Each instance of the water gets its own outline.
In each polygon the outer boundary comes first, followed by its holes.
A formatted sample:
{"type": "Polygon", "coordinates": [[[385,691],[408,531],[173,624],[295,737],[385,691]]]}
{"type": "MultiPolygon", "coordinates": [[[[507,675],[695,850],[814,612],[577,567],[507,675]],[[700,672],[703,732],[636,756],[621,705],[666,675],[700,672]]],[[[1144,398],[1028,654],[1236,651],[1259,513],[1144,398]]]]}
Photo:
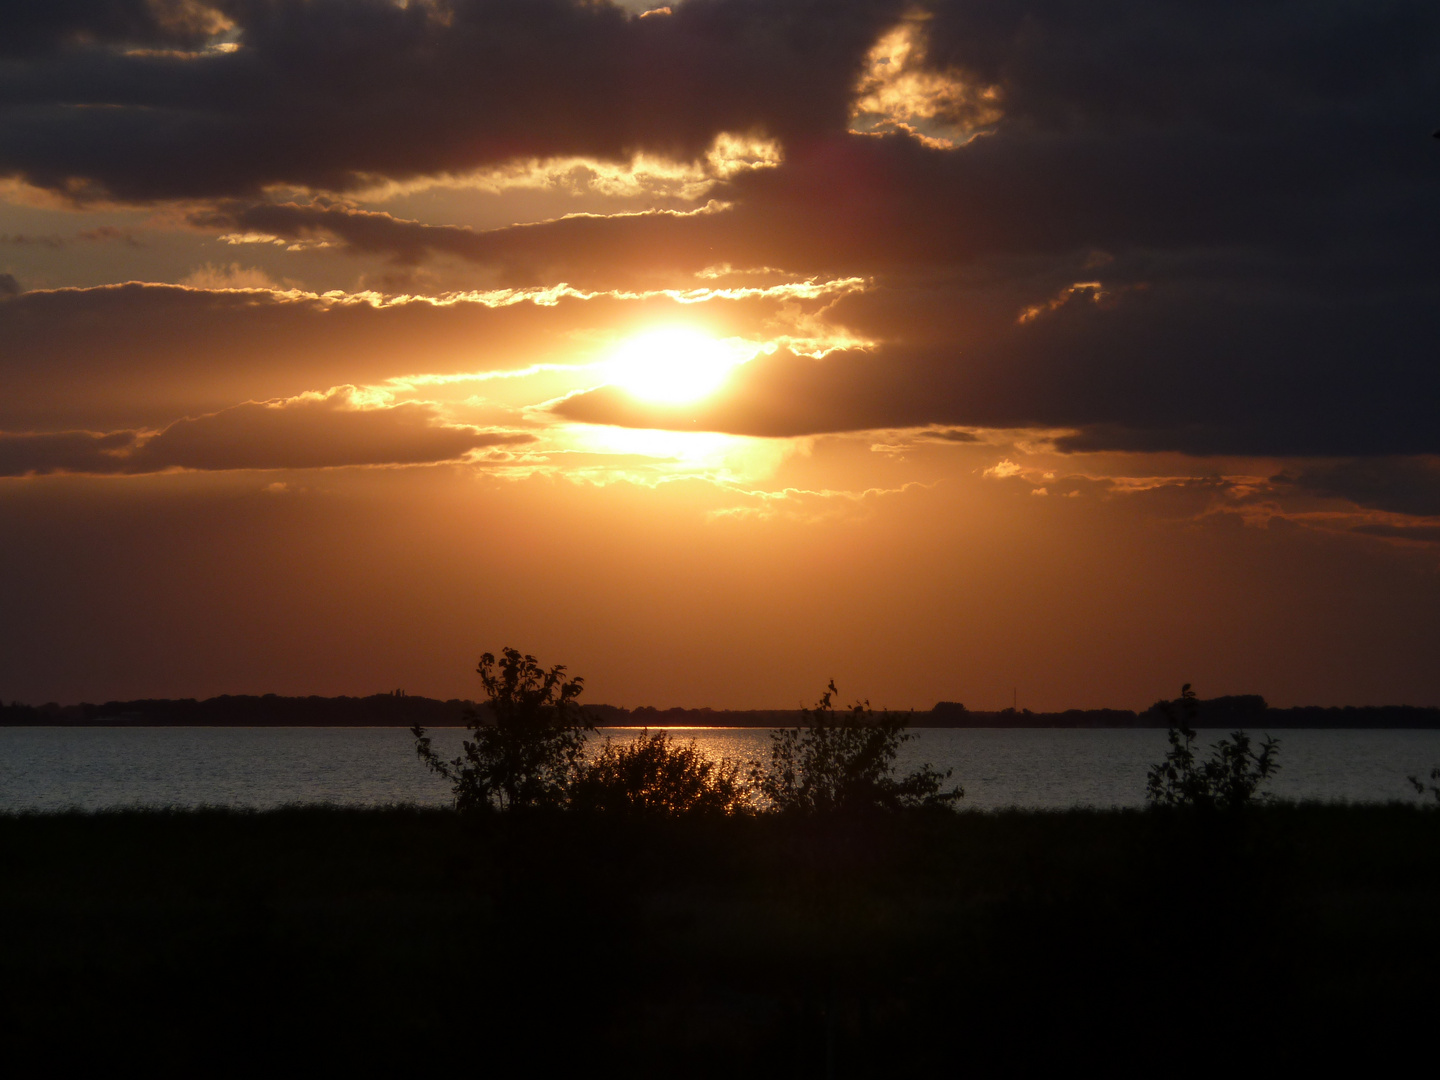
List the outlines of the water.
{"type": "MultiPolygon", "coordinates": [[[[0,811],[129,806],[228,806],[262,808],[297,802],[368,806],[404,802],[441,806],[449,801],[448,787],[418,762],[409,733],[401,728],[33,728],[0,728],[0,811]]],[[[926,761],[940,769],[950,768],[967,793],[961,806],[985,810],[1011,806],[1041,809],[1143,805],[1146,769],[1163,758],[1167,748],[1164,730],[983,729],[923,730],[902,748],[902,772],[926,761]]],[[[1440,731],[1374,731],[1296,730],[1281,732],[1280,773],[1266,788],[1280,798],[1385,802],[1416,797],[1405,778],[1440,765],[1440,731]]],[[[733,729],[672,729],[673,737],[695,740],[707,752],[745,759],[763,757],[769,744],[767,730],[733,729]]],[[[436,750],[453,757],[463,733],[456,728],[432,731],[436,750]]],[[[1209,747],[1223,732],[1201,731],[1201,746],[1209,747]]],[[[634,732],[619,729],[603,733],[625,741],[634,732]]]]}

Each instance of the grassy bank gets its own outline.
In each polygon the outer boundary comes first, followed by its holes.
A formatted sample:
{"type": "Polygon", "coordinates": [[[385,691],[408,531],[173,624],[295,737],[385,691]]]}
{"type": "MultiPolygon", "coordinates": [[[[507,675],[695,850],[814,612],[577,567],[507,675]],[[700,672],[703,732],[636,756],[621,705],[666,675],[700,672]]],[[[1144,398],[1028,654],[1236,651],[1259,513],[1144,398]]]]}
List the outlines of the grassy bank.
{"type": "Polygon", "coordinates": [[[873,1076],[902,1067],[999,1073],[1085,1060],[1187,1073],[1365,1049],[1375,1061],[1428,1034],[1440,968],[1440,814],[1411,807],[1279,806],[1224,820],[1130,812],[910,814],[842,824],[772,818],[635,822],[568,817],[464,820],[449,811],[299,808],[268,812],[128,812],[0,817],[0,1005],[17,1058],[136,1057],[163,1066],[248,1071],[279,1054],[330,1065],[429,1067],[465,1055],[479,1071],[527,1059],[541,1073],[575,1062],[647,1075],[873,1076]]]}

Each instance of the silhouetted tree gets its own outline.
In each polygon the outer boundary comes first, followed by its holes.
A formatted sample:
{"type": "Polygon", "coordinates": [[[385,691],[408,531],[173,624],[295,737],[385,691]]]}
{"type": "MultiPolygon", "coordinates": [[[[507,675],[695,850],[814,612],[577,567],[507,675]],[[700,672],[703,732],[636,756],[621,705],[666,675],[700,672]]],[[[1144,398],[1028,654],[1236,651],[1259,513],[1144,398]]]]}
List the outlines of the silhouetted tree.
{"type": "Polygon", "coordinates": [[[1179,700],[1157,702],[1154,708],[1167,716],[1170,748],[1164,762],[1151,767],[1147,775],[1147,798],[1153,805],[1173,807],[1190,806],[1209,809],[1237,809],[1251,804],[1261,783],[1278,770],[1278,740],[1267,736],[1256,753],[1249,737],[1244,731],[1234,731],[1228,740],[1222,739],[1213,748],[1212,756],[1206,761],[1198,761],[1193,747],[1197,736],[1191,725],[1199,711],[1199,702],[1190,684],[1185,683],[1179,700]]]}
{"type": "Polygon", "coordinates": [[[601,751],[581,767],[570,791],[570,807],[581,811],[672,816],[685,815],[729,815],[752,810],[752,788],[739,762],[724,756],[717,761],[699,750],[693,739],[687,744],[676,743],[667,732],[643,733],[626,745],[615,745],[608,737],[601,751]]]}
{"type": "Polygon", "coordinates": [[[458,810],[471,811],[494,809],[509,810],[563,805],[583,757],[586,731],[594,731],[575,700],[583,690],[583,678],[566,678],[563,664],[544,670],[533,657],[506,647],[498,661],[492,653],[483,654],[477,666],[488,700],[486,705],[469,713],[467,727],[474,737],[463,741],[461,756],[447,762],[434,753],[430,740],[419,723],[410,729],[416,740],[416,752],[428,768],[450,781],[458,810]]]}
{"type": "Polygon", "coordinates": [[[941,774],[926,764],[902,779],[893,775],[898,748],[914,736],[904,731],[904,718],[882,711],[877,717],[866,700],[840,713],[833,705],[837,689],[832,679],[814,709],[804,709],[800,727],[772,731],[769,764],[752,763],[751,779],[773,810],[781,812],[826,813],[950,806],[964,795],[960,786],[942,789],[952,771],[941,774]]]}

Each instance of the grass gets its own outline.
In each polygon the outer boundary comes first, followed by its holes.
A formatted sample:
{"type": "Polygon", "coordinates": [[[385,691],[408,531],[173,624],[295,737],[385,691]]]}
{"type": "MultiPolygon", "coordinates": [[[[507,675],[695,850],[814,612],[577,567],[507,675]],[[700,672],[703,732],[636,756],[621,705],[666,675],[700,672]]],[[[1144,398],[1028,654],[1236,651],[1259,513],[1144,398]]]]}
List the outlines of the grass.
{"type": "Polygon", "coordinates": [[[567,816],[468,820],[444,810],[298,807],[268,812],[148,811],[0,816],[0,1005],[12,1058],[138,1060],[159,1068],[251,1073],[281,1059],[327,1070],[436,1067],[460,1058],[482,1072],[528,1061],[530,1072],[623,1070],[633,1075],[873,1076],[903,1070],[1009,1073],[1098,1061],[1117,1071],[1235,1071],[1363,1047],[1373,1064],[1428,1035],[1440,966],[1440,813],[1411,806],[1279,805],[1228,818],[1121,811],[912,813],[842,823],[786,818],[633,821],[567,816]]]}

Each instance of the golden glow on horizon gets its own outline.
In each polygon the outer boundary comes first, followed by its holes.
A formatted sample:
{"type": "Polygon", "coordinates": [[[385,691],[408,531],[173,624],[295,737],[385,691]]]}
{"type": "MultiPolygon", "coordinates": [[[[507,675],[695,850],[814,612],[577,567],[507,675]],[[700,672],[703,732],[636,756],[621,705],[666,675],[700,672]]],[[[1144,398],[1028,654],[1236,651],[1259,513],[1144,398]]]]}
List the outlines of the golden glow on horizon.
{"type": "Polygon", "coordinates": [[[567,476],[597,483],[621,480],[647,485],[684,478],[701,479],[717,484],[764,484],[790,455],[803,451],[809,440],[763,439],[712,432],[694,432],[573,424],[553,427],[549,436],[574,456],[595,455],[582,466],[578,461],[567,462],[567,453],[555,454],[549,461],[567,476]]]}
{"type": "Polygon", "coordinates": [[[658,404],[685,404],[700,400],[720,388],[736,366],[751,358],[735,347],[735,343],[718,341],[696,330],[685,327],[670,327],[645,333],[623,342],[604,366],[607,381],[642,401],[658,404]]]}
{"type": "Polygon", "coordinates": [[[572,425],[565,433],[565,440],[579,451],[597,454],[630,455],[669,460],[690,465],[714,464],[746,442],[745,437],[709,432],[680,432],[650,429],[638,429],[590,425],[572,425]]]}

